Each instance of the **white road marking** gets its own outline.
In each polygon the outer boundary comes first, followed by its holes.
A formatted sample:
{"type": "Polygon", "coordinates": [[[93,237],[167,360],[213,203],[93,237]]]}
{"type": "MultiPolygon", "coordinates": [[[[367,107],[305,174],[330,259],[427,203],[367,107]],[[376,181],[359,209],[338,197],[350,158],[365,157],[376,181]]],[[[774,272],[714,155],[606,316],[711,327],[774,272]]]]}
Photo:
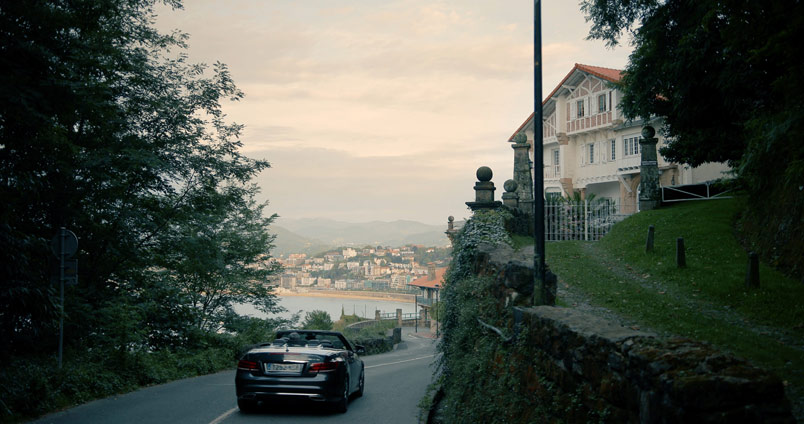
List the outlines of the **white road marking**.
{"type": "Polygon", "coordinates": [[[236,411],[239,409],[236,407],[227,411],[223,414],[212,421],[208,424],[218,424],[220,423],[231,415],[236,411]]]}
{"type": "Polygon", "coordinates": [[[387,363],[368,366],[365,367],[366,369],[383,366],[391,365],[409,362],[424,359],[431,358],[435,356],[435,354],[431,355],[429,355],[415,358],[393,362],[387,363]]]}

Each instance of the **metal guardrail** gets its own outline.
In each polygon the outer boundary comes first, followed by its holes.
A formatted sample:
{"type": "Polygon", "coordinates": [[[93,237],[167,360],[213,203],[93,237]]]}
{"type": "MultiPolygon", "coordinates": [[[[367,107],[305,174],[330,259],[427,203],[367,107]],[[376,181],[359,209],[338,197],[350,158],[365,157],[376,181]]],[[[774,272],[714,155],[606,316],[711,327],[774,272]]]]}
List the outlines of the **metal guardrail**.
{"type": "MultiPolygon", "coordinates": [[[[380,319],[382,320],[397,319],[397,315],[394,311],[390,313],[381,313],[380,315],[380,319]]],[[[402,315],[402,319],[405,320],[411,319],[415,319],[417,314],[415,313],[403,313],[402,315]]]]}

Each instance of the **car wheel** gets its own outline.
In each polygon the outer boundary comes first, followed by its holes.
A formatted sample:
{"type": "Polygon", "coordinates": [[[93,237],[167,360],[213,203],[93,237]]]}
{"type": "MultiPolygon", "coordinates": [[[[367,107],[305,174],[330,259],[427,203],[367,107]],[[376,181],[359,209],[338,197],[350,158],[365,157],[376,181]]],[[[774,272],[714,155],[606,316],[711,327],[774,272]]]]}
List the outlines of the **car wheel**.
{"type": "Polygon", "coordinates": [[[253,413],[257,410],[257,406],[256,402],[252,401],[238,399],[237,403],[239,408],[241,412],[246,414],[253,413]]]}
{"type": "Polygon", "coordinates": [[[358,389],[355,393],[354,397],[360,397],[363,395],[365,384],[365,374],[364,370],[361,370],[361,372],[359,380],[359,385],[358,389]]]}
{"type": "Polygon", "coordinates": [[[335,411],[340,413],[344,413],[348,410],[349,394],[349,389],[350,385],[348,375],[345,379],[342,393],[340,399],[334,403],[334,407],[335,411]]]}

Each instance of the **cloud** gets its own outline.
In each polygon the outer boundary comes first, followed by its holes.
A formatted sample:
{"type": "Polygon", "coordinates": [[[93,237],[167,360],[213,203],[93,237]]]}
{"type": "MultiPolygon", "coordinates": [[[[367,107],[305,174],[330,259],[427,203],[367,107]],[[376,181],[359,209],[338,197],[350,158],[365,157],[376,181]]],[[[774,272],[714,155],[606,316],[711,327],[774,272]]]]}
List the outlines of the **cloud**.
{"type": "MultiPolygon", "coordinates": [[[[530,5],[501,4],[490,0],[306,0],[302,1],[272,0],[195,0],[186,4],[184,11],[170,12],[160,7],[158,25],[163,31],[177,27],[191,34],[189,55],[192,62],[227,62],[237,85],[247,94],[242,101],[223,106],[229,120],[246,125],[242,137],[245,154],[270,160],[273,167],[260,175],[258,182],[275,210],[285,216],[361,219],[413,219],[440,224],[447,216],[466,217],[465,202],[474,198],[475,169],[483,164],[493,167],[499,198],[503,181],[510,178],[513,152],[505,141],[533,110],[533,25],[530,5]]],[[[576,62],[619,68],[625,63],[626,50],[603,50],[603,44],[583,41],[589,29],[574,2],[546,2],[543,7],[543,95],[547,95],[576,62]]]]}
{"type": "Polygon", "coordinates": [[[464,202],[473,200],[476,168],[482,165],[488,165],[495,169],[495,182],[502,192],[502,182],[510,177],[511,169],[505,169],[513,155],[502,150],[475,152],[434,151],[429,154],[388,157],[358,157],[347,152],[327,149],[283,148],[262,152],[252,152],[249,156],[268,160],[272,166],[258,177],[257,181],[262,188],[263,199],[270,200],[270,211],[297,218],[325,216],[353,221],[377,219],[389,220],[400,219],[413,219],[428,223],[441,223],[449,215],[463,217],[467,216],[464,202]],[[468,168],[465,163],[474,159],[477,164],[468,168]]]}

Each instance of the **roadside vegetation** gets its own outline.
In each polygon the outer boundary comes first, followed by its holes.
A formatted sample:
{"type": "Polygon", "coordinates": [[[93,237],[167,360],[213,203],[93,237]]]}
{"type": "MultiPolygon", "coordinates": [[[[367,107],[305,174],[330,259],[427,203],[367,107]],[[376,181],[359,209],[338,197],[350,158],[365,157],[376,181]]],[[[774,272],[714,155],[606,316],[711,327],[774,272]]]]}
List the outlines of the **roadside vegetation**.
{"type": "Polygon", "coordinates": [[[368,355],[387,352],[393,349],[393,340],[389,338],[389,333],[396,325],[396,320],[383,320],[361,328],[350,328],[349,325],[366,320],[354,314],[348,315],[342,311],[340,319],[333,324],[333,330],[342,332],[349,340],[356,344],[364,346],[368,355]]]}
{"type": "Polygon", "coordinates": [[[83,349],[71,346],[65,349],[63,367],[59,370],[51,353],[32,352],[28,355],[12,357],[5,362],[0,377],[0,403],[2,422],[18,422],[96,399],[127,392],[143,387],[165,383],[173,380],[207,374],[233,368],[241,354],[250,346],[273,339],[276,329],[293,324],[284,320],[270,320],[246,317],[239,317],[230,321],[225,333],[198,333],[182,347],[154,350],[133,349],[129,350],[101,348],[83,349]]]}
{"type": "Polygon", "coordinates": [[[153,27],[158,3],[181,9],[181,0],[141,0],[101,2],[44,0],[35,2],[4,2],[0,10],[0,44],[3,48],[0,111],[0,196],[3,200],[0,227],[0,421],[13,421],[143,386],[215,371],[233,365],[242,346],[269,339],[278,327],[290,325],[290,320],[242,318],[234,312],[234,304],[250,303],[269,316],[281,311],[268,280],[281,269],[271,256],[274,238],[268,230],[273,220],[252,179],[270,166],[267,161],[243,156],[240,137],[243,125],[227,121],[223,104],[243,98],[225,64],[191,64],[186,53],[188,36],[178,31],[163,35],[153,27]],[[73,231],[79,240],[71,269],[75,277],[60,296],[60,261],[51,241],[62,227],[73,231]],[[60,321],[63,317],[63,366],[59,369],[60,321]]]}

